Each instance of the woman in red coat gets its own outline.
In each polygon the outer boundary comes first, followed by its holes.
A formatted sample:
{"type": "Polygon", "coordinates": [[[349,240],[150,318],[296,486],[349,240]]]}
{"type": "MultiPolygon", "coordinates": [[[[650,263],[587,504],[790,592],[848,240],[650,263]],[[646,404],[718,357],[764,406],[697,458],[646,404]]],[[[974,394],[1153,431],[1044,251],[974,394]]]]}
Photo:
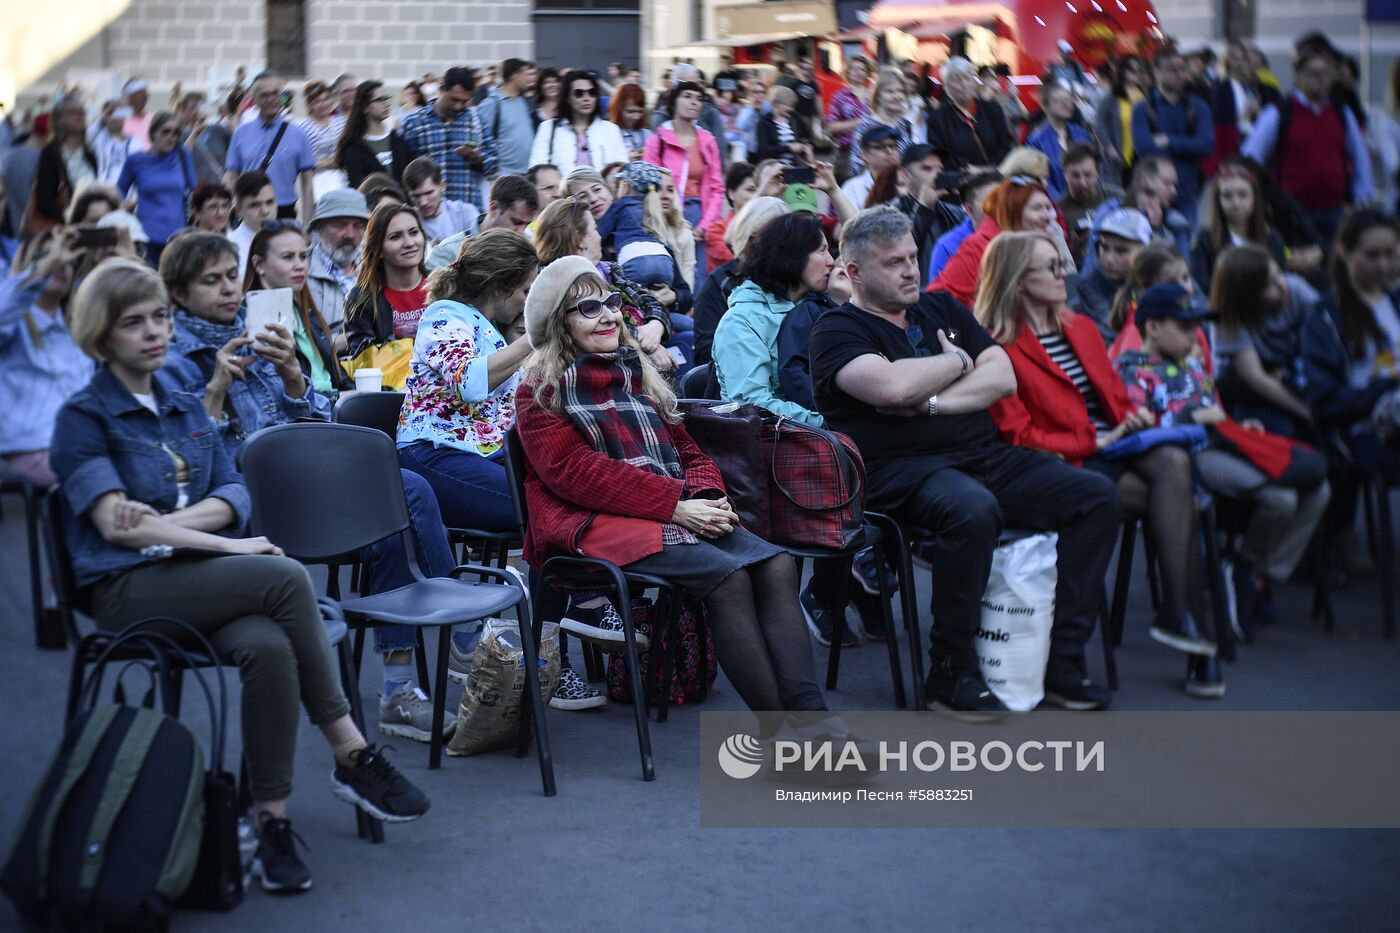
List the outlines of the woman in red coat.
{"type": "Polygon", "coordinates": [[[964,305],[971,306],[978,293],[978,285],[983,256],[992,240],[1004,231],[1045,231],[1056,222],[1055,207],[1041,182],[1032,176],[1016,175],[1003,181],[987,195],[983,203],[984,219],[971,236],[964,240],[942,271],[929,287],[927,291],[947,291],[964,305]]]}
{"type": "Polygon", "coordinates": [[[586,258],[566,257],[547,265],[533,284],[525,309],[527,335],[533,348],[517,397],[517,430],[527,458],[525,483],[529,517],[523,555],[536,569],[552,556],[566,554],[604,558],[631,570],[668,578],[705,604],[721,668],[752,711],[816,711],[801,722],[816,733],[845,733],[838,718],[822,714],[827,708],[814,672],[810,640],[797,599],[798,578],[794,561],[780,549],[740,527],[717,468],[688,435],[677,412],[675,396],[622,323],[620,298],[586,258]]]}
{"type": "Polygon", "coordinates": [[[1202,633],[1196,621],[1201,592],[1190,453],[1176,445],[1159,445],[1124,459],[1105,459],[1100,453],[1129,434],[1156,424],[1147,408],[1133,409],[1092,320],[1067,310],[1064,270],[1052,238],[1038,233],[1004,233],[991,242],[984,257],[974,314],[1002,345],[1012,360],[1017,382],[1017,392],[989,409],[1003,441],[1056,454],[1069,462],[1103,473],[1116,481],[1128,514],[1143,518],[1161,566],[1164,597],[1150,632],[1153,638],[1192,656],[1186,691],[1197,696],[1218,696],[1224,690],[1214,658],[1215,646],[1202,633]]]}

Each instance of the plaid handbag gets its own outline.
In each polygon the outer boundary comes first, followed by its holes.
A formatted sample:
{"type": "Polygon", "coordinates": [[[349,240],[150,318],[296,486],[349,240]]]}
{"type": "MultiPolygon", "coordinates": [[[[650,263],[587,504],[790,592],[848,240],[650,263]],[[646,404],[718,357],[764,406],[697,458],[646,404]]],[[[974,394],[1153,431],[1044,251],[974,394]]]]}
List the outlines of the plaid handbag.
{"type": "Polygon", "coordinates": [[[772,444],[769,491],[770,541],[781,546],[841,549],[852,545],[864,527],[863,508],[865,481],[863,462],[854,443],[843,435],[780,417],[765,424],[765,441],[772,444]]]}
{"type": "Polygon", "coordinates": [[[767,427],[774,420],[766,411],[753,404],[690,401],[681,404],[686,430],[699,447],[714,461],[724,480],[728,497],[744,528],[765,540],[770,537],[769,468],[770,447],[765,442],[767,427]]]}

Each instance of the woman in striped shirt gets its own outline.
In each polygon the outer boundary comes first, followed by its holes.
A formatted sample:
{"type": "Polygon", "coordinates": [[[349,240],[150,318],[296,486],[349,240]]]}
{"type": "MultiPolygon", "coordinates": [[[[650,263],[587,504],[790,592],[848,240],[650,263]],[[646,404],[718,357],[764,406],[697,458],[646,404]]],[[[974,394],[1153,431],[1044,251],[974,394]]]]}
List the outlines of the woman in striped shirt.
{"type": "Polygon", "coordinates": [[[1190,454],[1182,447],[1163,443],[1126,457],[1106,459],[1103,452],[1132,433],[1156,424],[1147,408],[1133,408],[1093,321],[1066,309],[1065,269],[1052,238],[1040,232],[1010,232],[999,235],[987,249],[974,311],[980,323],[1003,345],[1012,362],[1017,382],[1017,393],[994,404],[989,410],[1003,441],[1052,453],[1069,462],[1105,474],[1117,483],[1127,514],[1143,520],[1161,567],[1164,597],[1150,632],[1153,638],[1190,656],[1185,690],[1193,696],[1220,696],[1224,686],[1213,658],[1215,647],[1197,626],[1201,596],[1200,561],[1193,558],[1198,541],[1190,454]]]}

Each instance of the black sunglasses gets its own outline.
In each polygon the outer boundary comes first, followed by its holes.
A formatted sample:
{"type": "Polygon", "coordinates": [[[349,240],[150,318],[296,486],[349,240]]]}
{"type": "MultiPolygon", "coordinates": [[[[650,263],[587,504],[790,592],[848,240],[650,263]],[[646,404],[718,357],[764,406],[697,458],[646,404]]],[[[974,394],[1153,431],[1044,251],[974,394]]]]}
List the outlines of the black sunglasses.
{"type": "Polygon", "coordinates": [[[583,299],[576,305],[568,309],[565,313],[577,311],[584,319],[592,320],[599,318],[605,309],[616,313],[620,311],[623,305],[623,296],[617,292],[613,292],[605,299],[583,299]]]}

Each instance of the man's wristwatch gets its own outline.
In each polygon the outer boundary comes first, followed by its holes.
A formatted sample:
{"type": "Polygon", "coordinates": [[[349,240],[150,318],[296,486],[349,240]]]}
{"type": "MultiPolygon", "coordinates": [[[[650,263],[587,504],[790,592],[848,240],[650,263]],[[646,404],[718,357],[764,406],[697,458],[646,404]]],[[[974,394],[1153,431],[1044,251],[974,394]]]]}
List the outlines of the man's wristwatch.
{"type": "Polygon", "coordinates": [[[937,416],[939,413],[938,396],[935,394],[929,397],[928,402],[928,415],[931,417],[937,416]]]}

